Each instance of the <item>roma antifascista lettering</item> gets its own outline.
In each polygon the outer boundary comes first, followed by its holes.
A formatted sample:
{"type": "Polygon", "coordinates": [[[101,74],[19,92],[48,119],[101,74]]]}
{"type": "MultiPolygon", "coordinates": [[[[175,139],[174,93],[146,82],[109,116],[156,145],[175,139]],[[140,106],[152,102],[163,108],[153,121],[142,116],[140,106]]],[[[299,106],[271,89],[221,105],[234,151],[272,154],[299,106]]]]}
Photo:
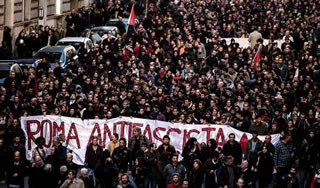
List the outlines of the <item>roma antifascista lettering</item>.
{"type": "Polygon", "coordinates": [[[224,132],[222,128],[208,127],[197,129],[168,128],[159,126],[157,127],[153,127],[148,124],[144,125],[140,123],[136,123],[125,121],[119,121],[112,124],[105,123],[103,124],[96,123],[92,126],[90,126],[91,132],[87,143],[80,143],[80,141],[77,126],[75,123],[71,123],[70,127],[66,127],[64,122],[57,122],[49,120],[27,120],[28,150],[32,150],[31,149],[32,142],[35,142],[36,138],[40,136],[47,137],[45,147],[51,147],[52,143],[52,137],[61,134],[66,134],[66,145],[68,146],[71,140],[75,141],[77,149],[80,149],[81,147],[85,147],[90,144],[93,136],[97,136],[100,146],[106,147],[107,139],[111,140],[112,133],[118,133],[120,137],[125,137],[123,138],[129,139],[134,135],[133,131],[135,127],[141,127],[144,135],[148,138],[150,143],[153,142],[158,141],[162,142],[162,135],[166,134],[173,138],[177,136],[183,138],[181,143],[183,148],[187,141],[191,137],[196,137],[198,134],[205,133],[207,142],[214,135],[217,142],[219,146],[223,146],[225,142],[225,137],[224,132]]]}

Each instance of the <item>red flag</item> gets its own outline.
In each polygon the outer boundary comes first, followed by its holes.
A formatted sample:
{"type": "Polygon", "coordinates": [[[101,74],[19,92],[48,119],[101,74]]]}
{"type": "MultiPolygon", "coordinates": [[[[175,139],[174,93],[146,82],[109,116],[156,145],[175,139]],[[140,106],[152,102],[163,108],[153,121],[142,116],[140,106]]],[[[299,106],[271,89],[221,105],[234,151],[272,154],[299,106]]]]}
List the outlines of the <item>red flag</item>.
{"type": "Polygon", "coordinates": [[[134,5],[133,3],[132,8],[129,19],[129,25],[134,26],[135,24],[135,16],[134,5]]]}
{"type": "Polygon", "coordinates": [[[259,64],[258,64],[260,60],[261,56],[261,49],[262,49],[260,45],[257,51],[253,60],[254,67],[257,68],[259,64]]]}
{"type": "Polygon", "coordinates": [[[240,141],[239,140],[242,150],[242,152],[245,152],[245,149],[248,141],[248,137],[247,137],[246,133],[244,133],[241,138],[240,141]]]}

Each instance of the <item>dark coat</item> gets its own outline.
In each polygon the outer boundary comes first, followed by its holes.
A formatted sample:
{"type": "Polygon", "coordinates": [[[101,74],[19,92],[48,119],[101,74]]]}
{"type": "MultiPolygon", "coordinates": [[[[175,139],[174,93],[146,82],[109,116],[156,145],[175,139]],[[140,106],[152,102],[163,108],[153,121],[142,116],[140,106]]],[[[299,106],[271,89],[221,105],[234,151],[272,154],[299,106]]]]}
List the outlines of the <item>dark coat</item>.
{"type": "Polygon", "coordinates": [[[186,145],[183,150],[183,151],[182,155],[184,159],[183,160],[184,164],[187,169],[191,169],[192,167],[193,162],[195,159],[199,159],[200,150],[198,146],[197,145],[195,151],[192,151],[192,148],[187,145],[186,145]]]}
{"type": "Polygon", "coordinates": [[[85,156],[85,163],[87,163],[89,168],[91,169],[95,169],[99,161],[99,158],[100,160],[103,153],[103,150],[101,146],[98,145],[96,151],[93,150],[93,147],[91,143],[89,147],[88,145],[85,156]]]}
{"type": "MultiPolygon", "coordinates": [[[[218,173],[218,183],[220,187],[223,187],[227,185],[229,188],[229,177],[230,175],[228,171],[228,167],[224,164],[219,168],[218,173]]],[[[231,167],[233,170],[234,177],[233,180],[233,184],[234,186],[236,185],[236,181],[238,178],[237,169],[233,164],[231,167]]]]}
{"type": "Polygon", "coordinates": [[[102,164],[101,166],[100,164],[95,172],[95,177],[101,182],[101,186],[102,188],[106,188],[113,187],[113,182],[116,178],[117,179],[118,172],[119,170],[115,164],[102,164]]]}
{"type": "Polygon", "coordinates": [[[174,146],[169,144],[167,148],[168,149],[165,149],[165,145],[163,144],[159,146],[157,150],[160,154],[160,159],[158,160],[163,161],[167,164],[170,162],[172,155],[176,153],[175,147],[174,146]]]}
{"type": "Polygon", "coordinates": [[[32,188],[40,188],[45,187],[47,182],[44,180],[46,180],[45,173],[43,169],[43,165],[42,167],[32,167],[30,170],[30,175],[29,186],[32,188]]]}
{"type": "Polygon", "coordinates": [[[218,187],[218,182],[216,181],[218,169],[219,169],[221,165],[222,165],[220,160],[216,160],[218,161],[215,163],[213,163],[211,158],[205,161],[204,166],[206,176],[205,181],[205,187],[208,187],[213,188],[218,187]]]}
{"type": "Polygon", "coordinates": [[[148,174],[154,175],[154,176],[160,173],[160,171],[157,166],[157,163],[160,157],[159,151],[158,153],[157,151],[153,152],[148,151],[144,153],[143,160],[145,164],[146,172],[148,174]]]}
{"type": "Polygon", "coordinates": [[[8,159],[8,157],[6,149],[3,145],[1,148],[0,146],[0,181],[5,180],[5,176],[6,168],[8,164],[7,165],[8,159]]]}
{"type": "Polygon", "coordinates": [[[234,144],[231,144],[229,140],[223,147],[223,152],[225,156],[226,156],[230,155],[234,157],[234,164],[236,165],[240,165],[242,161],[242,151],[241,146],[236,140],[234,144]]]}
{"type": "Polygon", "coordinates": [[[116,147],[118,148],[115,148],[112,154],[112,158],[114,162],[120,170],[128,171],[128,164],[131,159],[131,153],[128,149],[127,147],[126,147],[122,149],[120,147],[116,147]]]}
{"type": "Polygon", "coordinates": [[[258,157],[256,165],[258,178],[260,183],[264,185],[266,185],[271,182],[273,171],[274,166],[273,157],[272,153],[268,152],[267,153],[259,152],[258,155],[258,157]]]}
{"type": "Polygon", "coordinates": [[[13,161],[11,161],[8,166],[7,175],[7,182],[9,186],[10,184],[17,185],[21,185],[23,188],[23,180],[25,172],[25,165],[24,163],[20,161],[17,163],[16,163],[13,161]],[[16,172],[17,174],[17,176],[13,176],[16,172]]]}
{"type": "Polygon", "coordinates": [[[203,183],[204,177],[204,173],[202,169],[201,168],[195,169],[194,168],[192,169],[191,170],[189,174],[189,182],[190,188],[201,188],[203,183]]]}

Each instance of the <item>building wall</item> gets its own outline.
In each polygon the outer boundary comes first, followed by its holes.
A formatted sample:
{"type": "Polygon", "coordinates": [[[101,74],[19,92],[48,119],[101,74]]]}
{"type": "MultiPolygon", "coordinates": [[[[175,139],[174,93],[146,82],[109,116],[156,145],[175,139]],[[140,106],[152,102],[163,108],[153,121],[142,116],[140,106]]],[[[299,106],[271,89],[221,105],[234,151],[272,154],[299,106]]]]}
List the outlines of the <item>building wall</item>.
{"type": "Polygon", "coordinates": [[[92,0],[0,0],[0,42],[2,42],[3,34],[3,29],[5,25],[11,28],[13,32],[13,39],[15,40],[20,32],[23,28],[27,28],[31,25],[55,25],[60,22],[60,23],[64,23],[64,15],[68,14],[73,8],[88,7],[92,0]],[[43,19],[39,20],[39,10],[42,9],[44,13],[43,19]]]}

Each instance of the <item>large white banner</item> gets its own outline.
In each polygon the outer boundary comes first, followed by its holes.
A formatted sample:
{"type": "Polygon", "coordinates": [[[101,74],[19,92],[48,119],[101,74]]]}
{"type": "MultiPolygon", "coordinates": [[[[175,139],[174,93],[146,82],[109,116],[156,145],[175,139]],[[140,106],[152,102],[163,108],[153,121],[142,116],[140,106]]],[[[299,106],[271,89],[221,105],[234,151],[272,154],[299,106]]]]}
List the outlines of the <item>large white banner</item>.
{"type": "MultiPolygon", "coordinates": [[[[159,146],[162,142],[162,136],[169,135],[171,139],[171,144],[173,144],[178,152],[182,154],[182,149],[189,138],[194,137],[198,140],[199,143],[203,142],[207,143],[210,138],[214,138],[217,142],[218,146],[222,146],[227,141],[229,133],[234,133],[236,136],[236,140],[240,142],[243,148],[252,136],[250,133],[245,133],[226,125],[204,125],[172,123],[167,122],[144,119],[126,117],[122,117],[106,120],[82,120],[78,118],[74,118],[48,115],[49,116],[38,116],[22,117],[21,122],[21,126],[26,136],[26,151],[27,159],[30,160],[32,156],[32,151],[36,146],[35,141],[39,136],[43,136],[46,140],[45,147],[50,148],[53,142],[52,137],[60,134],[64,134],[66,138],[65,144],[69,150],[73,150],[74,162],[80,165],[84,164],[86,148],[91,141],[93,136],[98,136],[100,145],[105,148],[109,145],[112,133],[118,133],[120,138],[121,137],[128,139],[133,136],[133,131],[135,127],[141,127],[143,134],[148,138],[150,143],[154,142],[159,146]]],[[[281,135],[277,134],[272,136],[272,143],[276,143],[281,135]]],[[[264,140],[264,136],[259,136],[259,139],[264,140]]]]}

